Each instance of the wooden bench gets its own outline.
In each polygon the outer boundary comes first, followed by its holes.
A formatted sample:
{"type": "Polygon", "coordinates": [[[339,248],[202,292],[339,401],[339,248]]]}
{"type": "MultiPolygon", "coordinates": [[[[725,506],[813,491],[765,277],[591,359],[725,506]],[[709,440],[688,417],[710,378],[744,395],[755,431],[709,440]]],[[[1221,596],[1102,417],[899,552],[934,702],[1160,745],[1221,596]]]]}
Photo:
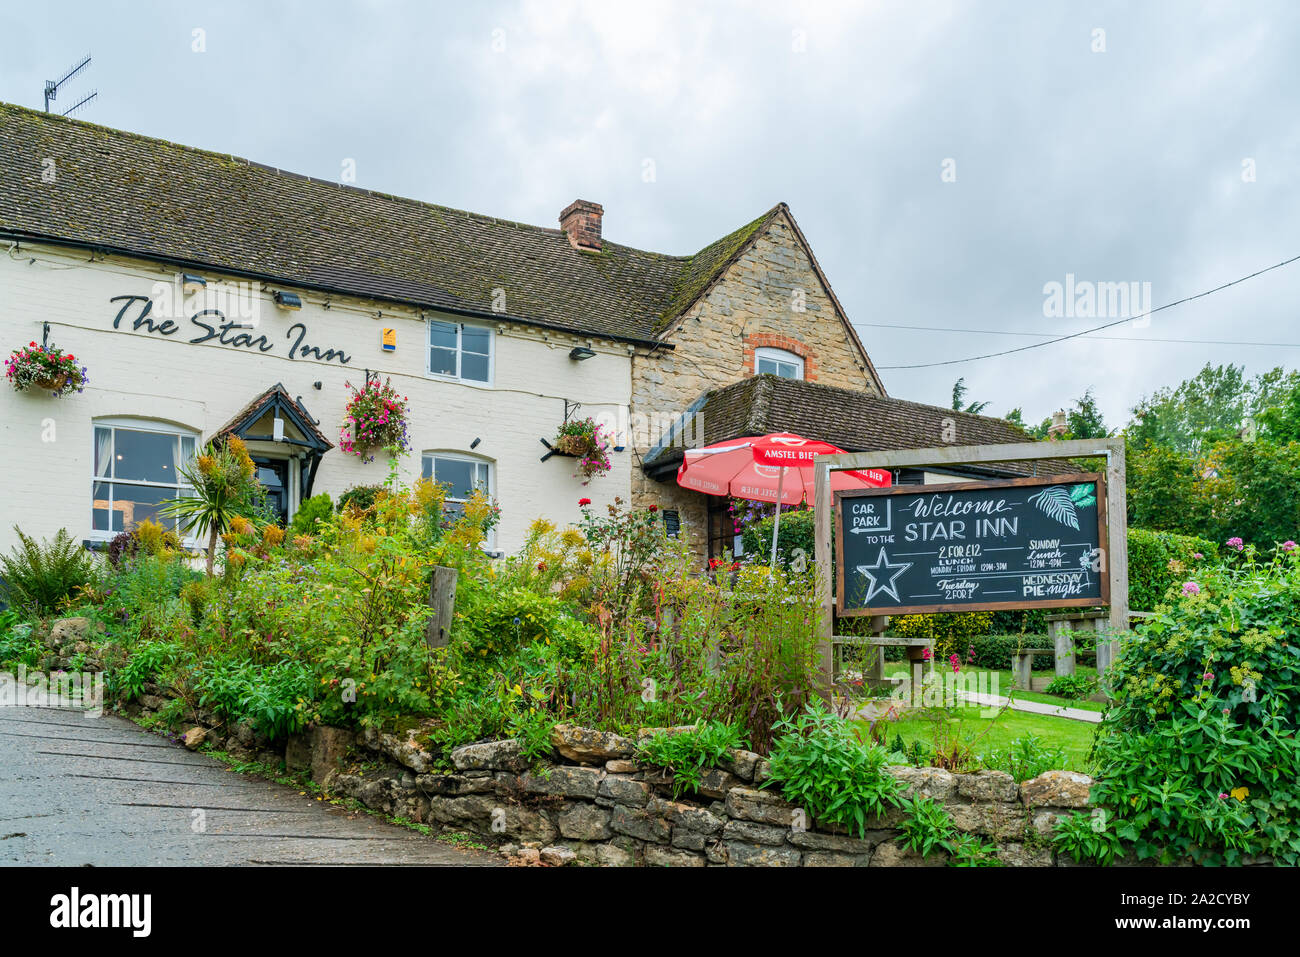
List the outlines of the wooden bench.
{"type": "Polygon", "coordinates": [[[1013,685],[1024,690],[1032,690],[1032,669],[1034,654],[1053,654],[1055,649],[1043,648],[1023,648],[1012,653],[1012,669],[1013,685]]]}
{"type": "Polygon", "coordinates": [[[834,666],[836,674],[840,673],[842,660],[841,651],[842,647],[867,647],[876,649],[874,660],[870,661],[864,671],[864,680],[870,688],[877,689],[890,686],[895,682],[884,677],[884,652],[887,647],[906,647],[909,663],[922,662],[926,660],[925,649],[933,647],[931,639],[912,639],[872,635],[870,636],[834,636],[832,640],[834,652],[834,666]]]}

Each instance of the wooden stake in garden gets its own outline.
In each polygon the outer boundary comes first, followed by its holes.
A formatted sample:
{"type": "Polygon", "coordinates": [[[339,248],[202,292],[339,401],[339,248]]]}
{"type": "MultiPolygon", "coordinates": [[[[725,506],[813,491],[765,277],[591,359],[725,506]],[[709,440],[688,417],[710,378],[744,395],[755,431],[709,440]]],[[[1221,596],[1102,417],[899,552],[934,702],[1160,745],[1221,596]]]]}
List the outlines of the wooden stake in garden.
{"type": "Polygon", "coordinates": [[[426,642],[429,648],[445,647],[449,643],[451,626],[453,621],[458,573],[456,569],[442,566],[435,566],[432,571],[429,598],[429,604],[434,613],[427,622],[426,642]]]}

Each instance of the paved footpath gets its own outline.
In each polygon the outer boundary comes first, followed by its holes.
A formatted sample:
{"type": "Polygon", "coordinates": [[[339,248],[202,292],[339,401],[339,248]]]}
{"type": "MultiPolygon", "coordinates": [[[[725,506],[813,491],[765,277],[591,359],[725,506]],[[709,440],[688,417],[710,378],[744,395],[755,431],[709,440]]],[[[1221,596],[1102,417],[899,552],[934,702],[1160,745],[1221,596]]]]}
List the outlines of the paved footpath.
{"type": "Polygon", "coordinates": [[[188,751],[117,716],[89,717],[85,713],[57,707],[0,707],[0,865],[411,865],[496,865],[501,858],[484,851],[462,850],[366,815],[337,808],[287,787],[232,772],[213,759],[188,751]]]}

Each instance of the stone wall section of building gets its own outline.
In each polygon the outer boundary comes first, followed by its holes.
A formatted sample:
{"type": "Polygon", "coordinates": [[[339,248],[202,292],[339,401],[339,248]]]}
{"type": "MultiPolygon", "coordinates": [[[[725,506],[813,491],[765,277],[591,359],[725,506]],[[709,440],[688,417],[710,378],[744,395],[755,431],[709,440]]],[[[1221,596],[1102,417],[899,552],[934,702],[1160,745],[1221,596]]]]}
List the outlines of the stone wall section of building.
{"type": "Polygon", "coordinates": [[[666,337],[675,349],[636,353],[632,360],[631,449],[633,454],[632,503],[677,510],[695,552],[704,555],[708,505],[700,494],[680,489],[672,480],[661,483],[648,478],[637,466],[645,454],[701,394],[754,375],[754,349],[766,346],[783,349],[805,357],[805,377],[820,384],[877,394],[881,392],[860,349],[848,330],[788,215],[777,215],[666,337]]]}

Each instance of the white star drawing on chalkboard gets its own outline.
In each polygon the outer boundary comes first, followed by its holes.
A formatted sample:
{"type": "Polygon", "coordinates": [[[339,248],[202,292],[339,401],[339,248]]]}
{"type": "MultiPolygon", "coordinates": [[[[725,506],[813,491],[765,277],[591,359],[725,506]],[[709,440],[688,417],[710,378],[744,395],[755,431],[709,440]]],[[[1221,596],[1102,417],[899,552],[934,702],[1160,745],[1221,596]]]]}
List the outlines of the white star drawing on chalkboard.
{"type": "Polygon", "coordinates": [[[874,565],[857,565],[856,570],[869,580],[868,592],[863,600],[864,605],[869,605],[873,597],[878,593],[888,594],[896,602],[902,602],[897,590],[897,579],[911,567],[913,563],[903,563],[891,564],[884,549],[882,548],[874,565]],[[889,584],[882,584],[885,580],[889,584]]]}

